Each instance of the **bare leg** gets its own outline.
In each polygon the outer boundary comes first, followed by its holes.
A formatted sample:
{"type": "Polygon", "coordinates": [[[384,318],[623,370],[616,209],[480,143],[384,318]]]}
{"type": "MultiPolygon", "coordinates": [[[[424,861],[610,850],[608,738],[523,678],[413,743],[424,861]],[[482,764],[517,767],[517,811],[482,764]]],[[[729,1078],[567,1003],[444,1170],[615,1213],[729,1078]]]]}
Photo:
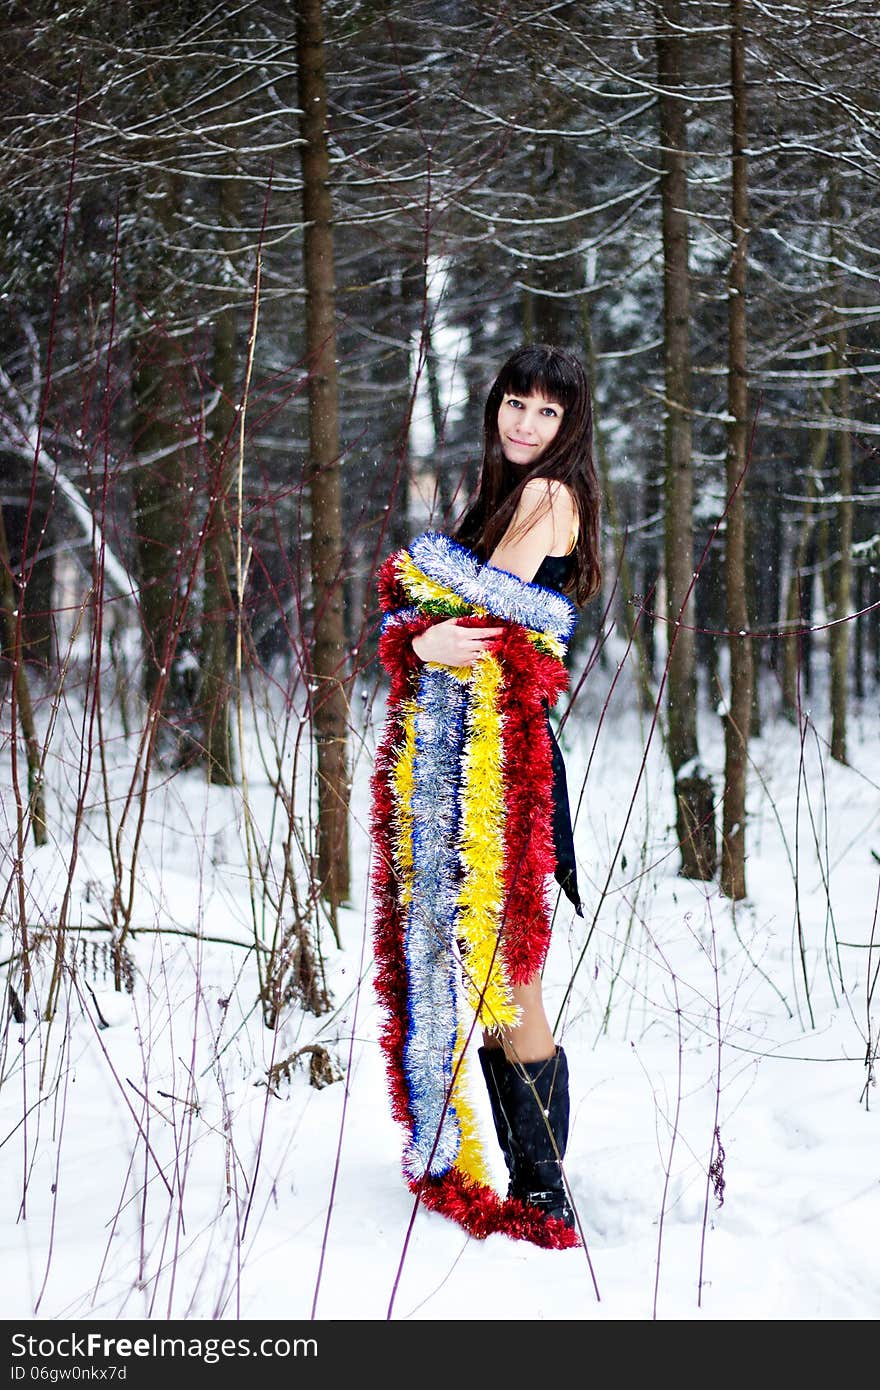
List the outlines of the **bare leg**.
{"type": "Polygon", "coordinates": [[[521,1022],[517,1027],[505,1029],[502,1036],[483,1032],[484,1046],[490,1049],[502,1047],[509,1061],[534,1062],[545,1060],[555,1055],[556,1046],[545,1011],[542,996],[542,982],[540,974],[535,974],[525,985],[512,987],[512,991],[515,1001],[521,1009],[521,1022]]]}
{"type": "Polygon", "coordinates": [[[519,1026],[483,1035],[484,1046],[479,1049],[479,1059],[488,1091],[494,1126],[509,1175],[507,1196],[530,1204],[574,1230],[575,1219],[567,1192],[562,1167],[568,1140],[570,1106],[567,1056],[562,1047],[557,1047],[544,1009],[540,974],[512,991],[522,1013],[519,1026]]]}

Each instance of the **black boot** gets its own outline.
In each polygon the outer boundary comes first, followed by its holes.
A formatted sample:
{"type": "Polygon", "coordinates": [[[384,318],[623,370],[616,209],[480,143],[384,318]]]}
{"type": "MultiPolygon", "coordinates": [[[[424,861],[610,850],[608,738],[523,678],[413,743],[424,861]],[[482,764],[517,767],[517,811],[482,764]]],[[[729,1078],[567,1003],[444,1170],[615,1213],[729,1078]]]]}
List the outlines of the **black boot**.
{"type": "Polygon", "coordinates": [[[510,1177],[508,1195],[539,1207],[548,1215],[561,1219],[572,1229],[575,1223],[562,1175],[561,1162],[566,1150],[569,1125],[569,1092],[567,1059],[562,1048],[557,1046],[556,1055],[544,1061],[523,1064],[508,1062],[502,1049],[479,1048],[479,1055],[490,1098],[495,1128],[510,1177]]]}
{"type": "Polygon", "coordinates": [[[500,1047],[494,1049],[479,1047],[478,1054],[490,1102],[496,1134],[512,1185],[515,1168],[513,1153],[511,1124],[501,1105],[502,1077],[508,1065],[503,1051],[500,1047]]]}

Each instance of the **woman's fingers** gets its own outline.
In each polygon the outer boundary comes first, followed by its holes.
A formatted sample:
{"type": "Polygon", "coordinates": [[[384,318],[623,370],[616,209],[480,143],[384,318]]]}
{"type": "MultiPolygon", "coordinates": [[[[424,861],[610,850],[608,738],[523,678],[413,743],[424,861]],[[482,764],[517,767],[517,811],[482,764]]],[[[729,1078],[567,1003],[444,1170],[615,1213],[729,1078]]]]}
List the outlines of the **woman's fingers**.
{"type": "Polygon", "coordinates": [[[504,627],[470,627],[463,629],[469,636],[481,640],[489,640],[503,633],[504,627]]]}
{"type": "Polygon", "coordinates": [[[477,626],[462,623],[455,619],[448,619],[427,629],[420,637],[414,640],[414,650],[422,660],[435,661],[454,666],[471,665],[489,649],[489,645],[505,632],[505,626],[477,626]]]}
{"type": "Polygon", "coordinates": [[[477,628],[465,629],[467,635],[466,639],[465,654],[467,658],[467,664],[472,664],[487,651],[491,642],[503,633],[504,629],[500,628],[477,628]]]}

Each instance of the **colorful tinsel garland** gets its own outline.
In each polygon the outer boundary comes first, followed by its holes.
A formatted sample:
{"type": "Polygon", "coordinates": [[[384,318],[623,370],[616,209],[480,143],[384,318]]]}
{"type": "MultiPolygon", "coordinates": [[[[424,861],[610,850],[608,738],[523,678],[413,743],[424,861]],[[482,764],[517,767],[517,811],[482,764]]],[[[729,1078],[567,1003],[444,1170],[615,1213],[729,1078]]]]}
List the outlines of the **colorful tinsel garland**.
{"type": "Polygon", "coordinates": [[[489,1169],[468,1088],[467,1043],[471,1027],[494,1029],[517,1022],[511,986],[527,982],[542,966],[550,940],[548,882],[555,865],[552,831],[552,760],[546,713],[566,687],[565,645],[576,623],[576,609],[564,596],[482,563],[473,553],[439,533],[427,532],[387,558],[377,577],[383,620],[378,653],[391,678],[385,724],[371,783],[375,983],[384,1018],[381,1038],[395,1117],[408,1134],[402,1166],[410,1186],[427,1206],[445,1213],[480,1238],[498,1230],[552,1248],[578,1244],[574,1232],[518,1200],[500,1198],[489,1183],[489,1169]],[[411,640],[433,623],[452,615],[465,622],[503,624],[505,632],[473,666],[457,669],[416,659],[411,640]]]}

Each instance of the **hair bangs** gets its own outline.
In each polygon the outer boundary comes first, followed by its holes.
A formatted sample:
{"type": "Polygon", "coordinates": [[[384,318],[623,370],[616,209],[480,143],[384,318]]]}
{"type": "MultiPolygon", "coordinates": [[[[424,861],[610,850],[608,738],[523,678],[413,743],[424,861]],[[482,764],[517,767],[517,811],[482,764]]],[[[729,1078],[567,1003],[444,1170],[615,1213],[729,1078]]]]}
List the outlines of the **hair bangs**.
{"type": "Polygon", "coordinates": [[[573,370],[568,359],[557,351],[540,345],[530,345],[513,354],[507,365],[507,369],[500,384],[501,394],[527,396],[536,393],[566,409],[572,406],[584,388],[584,383],[573,370]]]}

